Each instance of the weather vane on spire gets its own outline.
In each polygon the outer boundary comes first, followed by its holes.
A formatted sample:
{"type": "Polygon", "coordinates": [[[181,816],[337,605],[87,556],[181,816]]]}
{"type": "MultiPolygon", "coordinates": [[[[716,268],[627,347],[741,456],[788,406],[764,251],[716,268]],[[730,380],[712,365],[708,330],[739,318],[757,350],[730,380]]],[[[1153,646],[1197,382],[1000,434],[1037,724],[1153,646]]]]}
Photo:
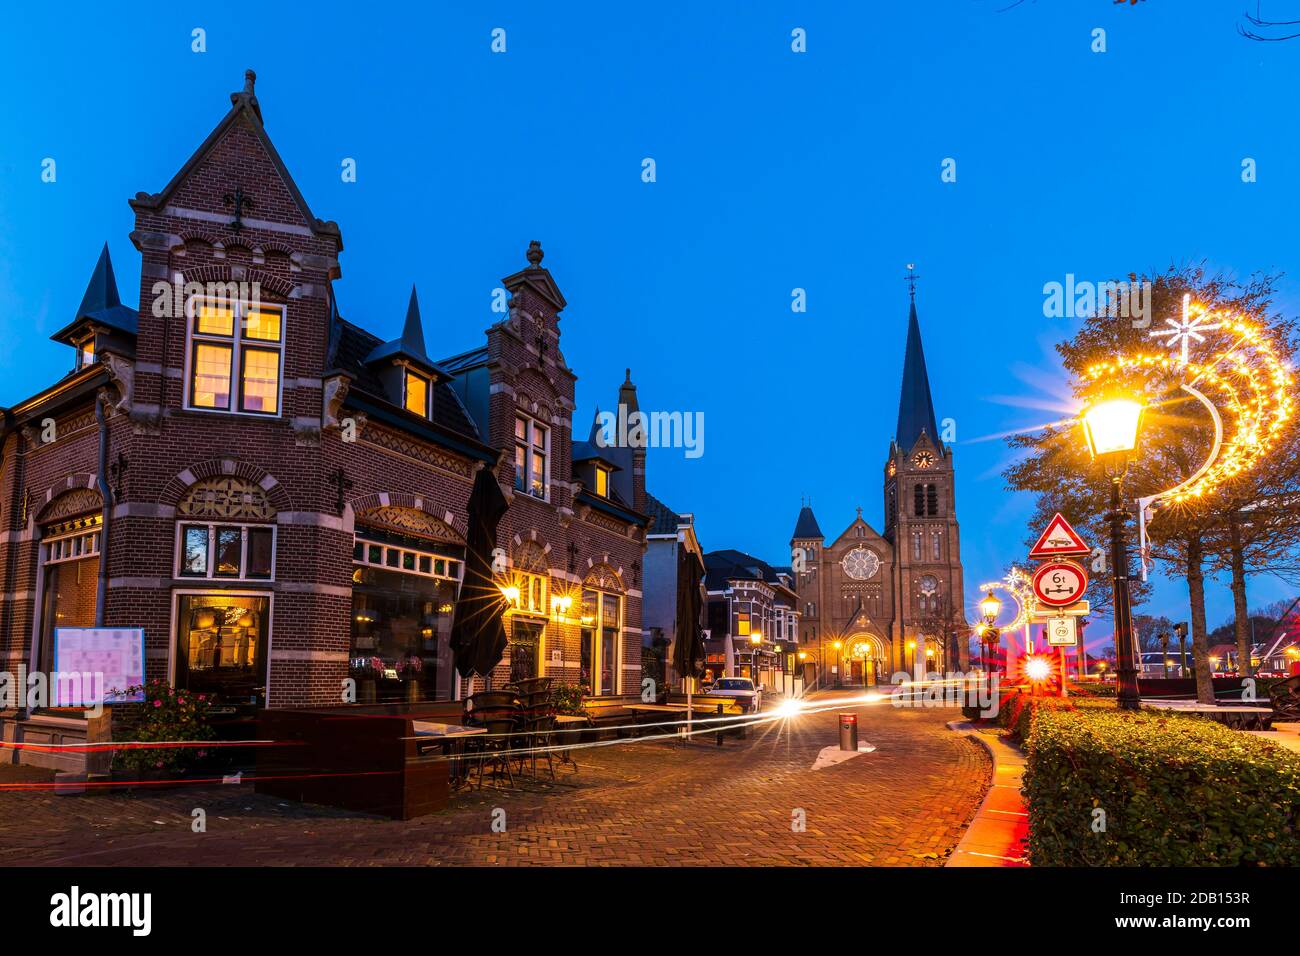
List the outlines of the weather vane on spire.
{"type": "Polygon", "coordinates": [[[910,299],[914,302],[915,294],[916,281],[919,277],[915,272],[915,263],[907,263],[908,274],[905,278],[908,283],[910,299]]]}

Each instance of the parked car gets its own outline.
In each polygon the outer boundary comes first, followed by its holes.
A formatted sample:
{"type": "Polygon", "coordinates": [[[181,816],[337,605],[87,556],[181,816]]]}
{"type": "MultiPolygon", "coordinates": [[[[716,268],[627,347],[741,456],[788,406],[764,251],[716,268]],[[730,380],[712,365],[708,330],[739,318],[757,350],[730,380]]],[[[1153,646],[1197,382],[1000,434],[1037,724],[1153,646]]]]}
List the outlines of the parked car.
{"type": "Polygon", "coordinates": [[[752,679],[745,677],[721,677],[707,690],[705,696],[715,695],[735,698],[743,710],[750,713],[757,712],[761,706],[761,688],[756,688],[752,679]]]}

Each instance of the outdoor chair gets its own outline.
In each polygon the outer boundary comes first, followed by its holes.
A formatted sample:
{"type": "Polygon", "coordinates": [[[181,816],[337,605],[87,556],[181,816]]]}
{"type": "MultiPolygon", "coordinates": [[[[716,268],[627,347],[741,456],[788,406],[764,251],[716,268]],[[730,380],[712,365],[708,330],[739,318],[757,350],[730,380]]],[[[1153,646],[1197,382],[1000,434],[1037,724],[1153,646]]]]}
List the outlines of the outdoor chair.
{"type": "Polygon", "coordinates": [[[485,764],[494,774],[494,779],[499,781],[499,768],[504,769],[512,789],[515,781],[510,766],[510,752],[518,738],[517,734],[522,723],[522,710],[517,696],[513,692],[487,691],[468,697],[465,724],[486,728],[486,736],[470,738],[477,761],[478,775],[478,790],[482,789],[485,764]]]}
{"type": "Polygon", "coordinates": [[[524,744],[531,752],[520,756],[521,773],[525,758],[531,757],[532,775],[536,779],[537,769],[538,749],[542,749],[551,777],[555,779],[553,755],[549,749],[552,745],[556,711],[552,693],[548,690],[532,693],[522,698],[522,733],[524,744]]]}

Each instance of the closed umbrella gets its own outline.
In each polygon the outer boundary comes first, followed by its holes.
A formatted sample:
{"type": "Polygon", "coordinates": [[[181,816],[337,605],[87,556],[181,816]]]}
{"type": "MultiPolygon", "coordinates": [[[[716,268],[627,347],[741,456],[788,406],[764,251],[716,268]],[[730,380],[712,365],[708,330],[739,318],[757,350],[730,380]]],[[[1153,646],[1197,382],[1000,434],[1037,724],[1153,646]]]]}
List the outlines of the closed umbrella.
{"type": "Polygon", "coordinates": [[[449,643],[454,655],[455,666],[460,675],[468,680],[475,673],[487,676],[500,660],[507,644],[502,616],[504,609],[502,596],[493,578],[491,555],[495,547],[497,526],[509,507],[492,469],[486,467],[479,469],[468,505],[468,529],[464,575],[454,615],[449,643]]]}
{"type": "MultiPolygon", "coordinates": [[[[700,623],[702,606],[701,593],[702,569],[698,557],[686,547],[679,547],[677,583],[675,637],[673,652],[673,666],[686,684],[687,706],[691,706],[694,679],[702,673],[705,654],[702,631],[700,623]]],[[[688,708],[688,734],[691,728],[691,712],[688,708]]]]}

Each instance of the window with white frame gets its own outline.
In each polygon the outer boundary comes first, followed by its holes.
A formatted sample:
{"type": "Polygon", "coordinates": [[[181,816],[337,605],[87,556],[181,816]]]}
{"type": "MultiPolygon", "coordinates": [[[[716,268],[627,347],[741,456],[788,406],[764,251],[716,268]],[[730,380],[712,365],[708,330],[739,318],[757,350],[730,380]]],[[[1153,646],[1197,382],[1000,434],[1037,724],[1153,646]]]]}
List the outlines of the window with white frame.
{"type": "Polygon", "coordinates": [[[515,489],[543,500],[549,500],[549,476],[550,428],[532,417],[517,413],[515,421],[515,489]]]}
{"type": "Polygon", "coordinates": [[[184,578],[226,580],[271,580],[273,576],[276,530],[275,525],[243,525],[178,522],[178,558],[176,576],[184,578]]]}
{"type": "Polygon", "coordinates": [[[262,303],[255,304],[240,300],[194,296],[188,304],[186,408],[264,415],[278,415],[280,411],[285,315],[284,306],[262,303]]]}
{"type": "Polygon", "coordinates": [[[459,581],[462,568],[462,561],[432,552],[396,546],[364,539],[359,535],[354,541],[353,563],[406,573],[459,581]]]}

